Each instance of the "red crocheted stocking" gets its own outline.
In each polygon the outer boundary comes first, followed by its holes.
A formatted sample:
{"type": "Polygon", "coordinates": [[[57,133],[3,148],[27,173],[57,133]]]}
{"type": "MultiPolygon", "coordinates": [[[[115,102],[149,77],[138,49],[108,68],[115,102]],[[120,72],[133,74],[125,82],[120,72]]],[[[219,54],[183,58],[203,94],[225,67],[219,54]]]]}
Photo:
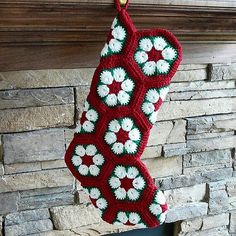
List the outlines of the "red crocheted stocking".
{"type": "Polygon", "coordinates": [[[150,130],[157,119],[157,112],[163,102],[164,98],[168,91],[168,86],[180,63],[182,56],[181,46],[173,34],[163,29],[157,29],[137,31],[126,11],[128,3],[122,9],[116,0],[116,6],[118,13],[112,24],[105,46],[102,50],[100,63],[94,74],[90,90],[80,122],[77,127],[75,135],[66,153],[65,160],[68,167],[73,174],[80,182],[89,195],[92,203],[99,211],[103,220],[113,224],[136,225],[140,227],[154,227],[164,223],[167,210],[166,200],[163,194],[155,185],[145,165],[141,162],[140,157],[143,152],[148,140],[150,130]]]}

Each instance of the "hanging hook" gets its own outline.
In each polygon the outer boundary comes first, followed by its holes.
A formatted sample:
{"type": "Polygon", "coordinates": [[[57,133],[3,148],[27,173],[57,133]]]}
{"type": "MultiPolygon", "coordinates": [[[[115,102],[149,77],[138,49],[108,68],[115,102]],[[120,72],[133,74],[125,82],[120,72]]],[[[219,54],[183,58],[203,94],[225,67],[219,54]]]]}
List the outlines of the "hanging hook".
{"type": "Polygon", "coordinates": [[[127,0],[119,0],[121,6],[125,6],[127,2],[127,0]]]}

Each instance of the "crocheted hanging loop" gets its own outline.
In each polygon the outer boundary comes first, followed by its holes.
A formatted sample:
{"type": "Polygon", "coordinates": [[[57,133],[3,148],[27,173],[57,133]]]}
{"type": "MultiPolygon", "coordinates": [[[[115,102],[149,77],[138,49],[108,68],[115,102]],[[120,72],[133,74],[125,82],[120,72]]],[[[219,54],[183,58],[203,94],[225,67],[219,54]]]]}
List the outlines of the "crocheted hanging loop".
{"type": "Polygon", "coordinates": [[[115,5],[118,13],[113,22],[103,49],[102,49],[100,62],[93,76],[89,94],[85,103],[82,116],[76,128],[74,137],[65,155],[65,162],[72,173],[81,183],[103,220],[111,224],[137,226],[141,228],[158,226],[165,221],[167,210],[167,205],[164,195],[156,186],[146,167],[142,162],[140,158],[147,144],[150,131],[158,116],[158,111],[168,91],[168,87],[182,59],[182,51],[181,46],[173,34],[166,30],[157,28],[155,29],[138,31],[134,25],[126,10],[128,6],[129,0],[122,7],[119,0],[115,0],[115,5]]]}
{"type": "Polygon", "coordinates": [[[115,4],[117,11],[121,11],[119,10],[123,9],[127,10],[129,4],[129,0],[115,0],[115,4]]]}

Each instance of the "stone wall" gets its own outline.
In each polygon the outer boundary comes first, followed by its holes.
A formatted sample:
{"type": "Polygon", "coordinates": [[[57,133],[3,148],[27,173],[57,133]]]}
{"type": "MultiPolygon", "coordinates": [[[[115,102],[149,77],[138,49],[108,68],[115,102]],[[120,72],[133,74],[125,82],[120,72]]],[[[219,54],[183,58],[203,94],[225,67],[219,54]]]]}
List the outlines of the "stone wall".
{"type": "MultiPolygon", "coordinates": [[[[12,236],[25,235],[57,236],[64,235],[99,235],[111,232],[119,232],[131,229],[126,227],[118,228],[102,222],[77,181],[71,175],[65,165],[63,158],[67,146],[72,138],[76,120],[81,114],[81,110],[89,88],[94,69],[72,69],[65,70],[20,71],[0,73],[0,223],[0,235],[12,236]]],[[[182,65],[174,78],[166,101],[159,112],[158,121],[153,128],[149,139],[148,146],[143,153],[142,158],[159,187],[164,191],[171,209],[168,214],[167,222],[175,222],[175,235],[196,236],[205,235],[220,236],[236,234],[236,162],[235,158],[236,96],[235,82],[236,74],[236,64],[229,65],[182,65]]]]}

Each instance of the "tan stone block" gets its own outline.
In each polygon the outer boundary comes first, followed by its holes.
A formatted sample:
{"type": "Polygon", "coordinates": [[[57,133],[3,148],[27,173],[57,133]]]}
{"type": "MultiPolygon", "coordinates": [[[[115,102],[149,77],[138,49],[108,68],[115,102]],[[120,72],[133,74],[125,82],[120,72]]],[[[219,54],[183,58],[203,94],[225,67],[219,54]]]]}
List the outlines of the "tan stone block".
{"type": "Polygon", "coordinates": [[[7,175],[3,176],[0,180],[0,192],[7,192],[25,190],[40,188],[48,188],[64,186],[72,185],[73,179],[73,178],[68,169],[61,169],[57,170],[48,170],[35,172],[18,174],[11,175],[7,175]]]}
{"type": "Polygon", "coordinates": [[[86,100],[89,93],[90,87],[91,86],[80,86],[76,88],[76,108],[78,113],[77,118],[77,120],[80,116],[81,117],[84,107],[84,104],[86,100]]]}
{"type": "Polygon", "coordinates": [[[52,106],[36,107],[26,108],[12,109],[2,110],[0,114],[0,132],[4,133],[9,132],[17,132],[31,130],[37,130],[37,129],[53,127],[72,126],[74,123],[74,105],[58,105],[56,106],[52,106]]]}
{"type": "Polygon", "coordinates": [[[0,87],[2,90],[7,89],[31,88],[39,88],[71,86],[86,85],[90,84],[95,68],[82,68],[80,69],[66,69],[44,70],[30,70],[20,71],[0,72],[0,87]]]}
{"type": "Polygon", "coordinates": [[[182,158],[179,156],[174,156],[176,157],[164,158],[161,157],[157,158],[147,159],[143,160],[143,162],[147,167],[149,171],[149,172],[153,178],[169,176],[176,175],[180,175],[182,172],[182,158]]]}
{"type": "Polygon", "coordinates": [[[208,65],[206,64],[182,64],[178,67],[178,71],[187,71],[191,70],[190,71],[194,70],[203,69],[207,69],[208,67],[208,65]]]}
{"type": "Polygon", "coordinates": [[[72,231],[77,233],[77,235],[83,236],[87,235],[90,236],[94,236],[107,235],[113,233],[118,233],[118,230],[124,228],[126,231],[130,229],[130,230],[134,228],[133,227],[117,226],[109,224],[105,222],[100,222],[102,223],[85,226],[83,226],[78,228],[72,229],[74,230],[72,231]]]}
{"type": "Polygon", "coordinates": [[[169,209],[167,215],[166,222],[169,223],[178,221],[183,220],[190,219],[207,215],[208,204],[204,202],[196,202],[194,203],[188,203],[175,207],[169,209]]]}
{"type": "Polygon", "coordinates": [[[196,219],[192,219],[186,220],[181,222],[181,231],[184,232],[191,232],[196,231],[201,229],[202,223],[202,218],[194,218],[196,219]]]}
{"type": "Polygon", "coordinates": [[[97,210],[93,205],[88,205],[88,206],[81,204],[83,205],[71,206],[65,206],[55,207],[50,209],[53,222],[56,229],[62,230],[71,229],[88,225],[96,224],[101,222],[102,220],[97,210]]]}
{"type": "Polygon", "coordinates": [[[74,127],[73,129],[65,129],[64,133],[65,139],[66,147],[67,149],[72,140],[74,136],[75,131],[74,127]]]}
{"type": "Polygon", "coordinates": [[[41,170],[41,166],[40,162],[30,162],[26,163],[19,163],[7,165],[4,165],[5,169],[5,174],[9,175],[10,174],[22,173],[29,172],[37,171],[41,170]]]}
{"type": "Polygon", "coordinates": [[[67,167],[65,163],[64,159],[62,160],[58,160],[48,161],[44,161],[39,164],[41,164],[41,168],[44,170],[45,169],[54,169],[67,167]]]}
{"type": "Polygon", "coordinates": [[[184,233],[186,232],[181,232],[177,235],[180,236],[230,236],[228,232],[228,230],[226,226],[222,226],[224,227],[219,227],[207,230],[191,232],[184,233]]]}
{"type": "Polygon", "coordinates": [[[69,230],[61,230],[63,231],[57,230],[53,230],[51,231],[44,232],[37,234],[33,234],[33,236],[78,236],[78,234],[76,234],[73,232],[69,230]]]}
{"type": "Polygon", "coordinates": [[[172,121],[162,122],[157,122],[152,128],[150,132],[149,140],[147,145],[150,146],[161,144],[170,143],[176,143],[185,142],[186,128],[186,121],[184,120],[178,120],[171,122],[172,121]]]}
{"type": "Polygon", "coordinates": [[[177,119],[185,117],[190,117],[204,115],[218,114],[225,113],[231,113],[236,111],[236,97],[232,98],[221,98],[217,99],[201,100],[178,101],[174,101],[166,102],[162,105],[157,116],[157,120],[159,121],[166,120],[177,119]]]}
{"type": "MultiPolygon", "coordinates": [[[[196,70],[191,70],[177,71],[172,80],[173,82],[177,82],[184,81],[182,82],[191,81],[197,81],[206,80],[207,78],[207,70],[203,68],[200,68],[196,70]]],[[[188,69],[190,69],[189,67],[188,69]]]]}
{"type": "Polygon", "coordinates": [[[144,151],[141,156],[141,159],[147,159],[160,157],[162,153],[162,146],[160,145],[158,146],[150,146],[152,147],[148,146],[150,147],[147,146],[144,150],[144,151]]]}
{"type": "Polygon", "coordinates": [[[226,226],[229,225],[229,213],[224,213],[224,214],[209,216],[207,216],[203,218],[203,222],[201,230],[205,230],[214,228],[222,226],[226,226]]]}
{"type": "Polygon", "coordinates": [[[164,191],[164,196],[165,194],[168,203],[171,208],[174,207],[187,203],[192,202],[199,202],[203,200],[206,194],[206,185],[204,182],[203,184],[199,184],[194,186],[172,189],[164,191]]]}

